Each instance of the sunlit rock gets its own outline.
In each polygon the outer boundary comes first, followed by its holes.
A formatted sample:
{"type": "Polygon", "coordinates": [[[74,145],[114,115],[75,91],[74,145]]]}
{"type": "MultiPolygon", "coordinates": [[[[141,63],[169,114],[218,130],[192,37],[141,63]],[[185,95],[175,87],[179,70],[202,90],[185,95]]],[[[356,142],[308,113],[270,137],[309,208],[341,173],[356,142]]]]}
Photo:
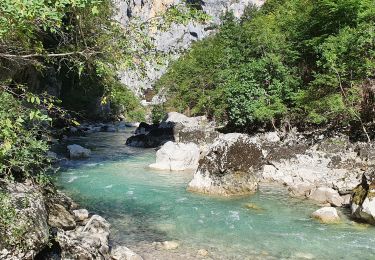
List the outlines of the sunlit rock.
{"type": "Polygon", "coordinates": [[[336,209],[333,207],[323,207],[312,213],[312,217],[322,222],[323,223],[335,223],[340,221],[340,218],[338,214],[336,209]]]}
{"type": "Polygon", "coordinates": [[[224,135],[216,139],[214,143],[210,146],[207,154],[204,158],[200,160],[198,168],[194,175],[193,179],[188,186],[188,191],[226,196],[250,194],[256,191],[258,186],[258,176],[257,172],[261,167],[263,160],[263,156],[262,151],[259,145],[247,135],[234,133],[224,135]]]}
{"type": "Polygon", "coordinates": [[[332,206],[340,206],[344,203],[343,199],[336,190],[331,189],[333,188],[324,187],[320,187],[312,191],[308,197],[313,200],[318,202],[322,204],[330,203],[332,206]]]}
{"type": "Polygon", "coordinates": [[[186,144],[182,143],[167,142],[157,151],[156,156],[156,163],[151,164],[150,168],[161,170],[179,171],[188,170],[195,170],[198,166],[199,157],[200,153],[199,147],[195,144],[191,143],[186,144]]]}

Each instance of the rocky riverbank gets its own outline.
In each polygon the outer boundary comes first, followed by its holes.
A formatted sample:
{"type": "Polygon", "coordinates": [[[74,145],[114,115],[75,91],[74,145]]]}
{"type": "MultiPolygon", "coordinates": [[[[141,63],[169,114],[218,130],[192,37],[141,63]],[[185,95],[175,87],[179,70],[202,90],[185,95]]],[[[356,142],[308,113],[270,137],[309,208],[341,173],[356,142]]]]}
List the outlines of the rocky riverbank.
{"type": "Polygon", "coordinates": [[[109,238],[110,236],[110,225],[105,219],[98,215],[90,214],[86,209],[82,209],[70,198],[56,189],[52,184],[46,185],[39,185],[30,181],[22,183],[17,183],[2,180],[0,183],[0,191],[3,197],[7,198],[8,211],[6,220],[9,227],[7,231],[7,236],[3,237],[0,242],[0,259],[14,260],[23,259],[134,259],[138,260],[142,258],[124,246],[119,246],[111,249],[109,238]]]}
{"type": "Polygon", "coordinates": [[[152,143],[152,147],[162,146],[157,153],[156,162],[151,167],[159,166],[171,170],[194,169],[193,179],[186,188],[190,191],[212,195],[227,196],[245,195],[256,192],[259,183],[276,183],[284,186],[288,189],[291,196],[307,198],[322,206],[345,207],[351,207],[353,219],[374,223],[375,209],[372,193],[373,178],[370,170],[375,163],[374,143],[351,142],[347,136],[338,134],[329,137],[322,134],[300,133],[293,131],[286,133],[270,132],[251,135],[233,133],[227,134],[222,134],[217,131],[212,123],[201,117],[195,118],[190,118],[177,113],[170,113],[161,124],[148,129],[144,127],[139,128],[134,136],[128,139],[127,144],[135,146],[150,147],[143,140],[158,140],[152,143]],[[164,139],[163,130],[168,133],[174,133],[164,139]],[[199,163],[190,158],[198,158],[198,151],[195,147],[199,148],[199,163]],[[154,134],[153,129],[157,129],[158,135],[154,134]]]}

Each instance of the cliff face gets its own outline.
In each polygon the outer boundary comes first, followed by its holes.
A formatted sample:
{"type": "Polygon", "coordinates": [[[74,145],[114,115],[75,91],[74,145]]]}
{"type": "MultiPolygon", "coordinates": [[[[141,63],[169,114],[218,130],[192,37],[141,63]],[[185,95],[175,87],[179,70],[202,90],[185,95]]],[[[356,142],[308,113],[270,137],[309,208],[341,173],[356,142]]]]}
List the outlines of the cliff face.
{"type": "MultiPolygon", "coordinates": [[[[265,0],[114,0],[119,12],[116,17],[125,27],[131,24],[141,24],[151,20],[156,19],[171,6],[179,6],[186,7],[186,2],[194,4],[194,8],[201,10],[211,18],[205,22],[191,21],[185,24],[181,24],[173,23],[165,29],[154,26],[143,29],[143,33],[151,38],[154,46],[153,51],[163,58],[160,60],[151,59],[145,62],[143,67],[139,66],[120,72],[121,81],[130,88],[133,92],[142,97],[146,89],[152,89],[155,81],[162,76],[171,60],[175,59],[195,41],[203,39],[214,32],[215,26],[221,23],[220,17],[226,12],[232,11],[237,18],[241,17],[246,7],[251,4],[259,6],[263,4],[265,0]]],[[[158,22],[163,25],[163,20],[158,22]]]]}

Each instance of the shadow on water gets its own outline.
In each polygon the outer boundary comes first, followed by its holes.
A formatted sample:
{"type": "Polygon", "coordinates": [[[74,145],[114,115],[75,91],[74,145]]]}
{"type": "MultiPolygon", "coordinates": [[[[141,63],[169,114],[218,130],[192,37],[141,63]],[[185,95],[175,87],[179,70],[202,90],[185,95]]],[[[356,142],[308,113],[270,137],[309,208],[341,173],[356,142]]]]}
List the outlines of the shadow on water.
{"type": "Polygon", "coordinates": [[[87,208],[90,212],[94,212],[106,218],[111,224],[113,232],[110,234],[115,237],[117,242],[121,242],[121,240],[132,238],[130,239],[134,242],[138,242],[145,241],[147,242],[162,241],[173,239],[168,236],[166,232],[160,231],[153,227],[152,222],[156,219],[163,219],[163,213],[151,206],[136,200],[128,199],[113,199],[106,197],[105,199],[85,196],[76,192],[69,192],[76,201],[87,208]]]}

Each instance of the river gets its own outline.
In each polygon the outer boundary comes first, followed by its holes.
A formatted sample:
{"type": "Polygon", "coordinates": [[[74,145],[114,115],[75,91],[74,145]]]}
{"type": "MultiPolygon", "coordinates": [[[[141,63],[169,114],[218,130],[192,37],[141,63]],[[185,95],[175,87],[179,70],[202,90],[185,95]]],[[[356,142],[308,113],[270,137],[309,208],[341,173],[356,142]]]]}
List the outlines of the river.
{"type": "Polygon", "coordinates": [[[263,185],[255,195],[237,198],[225,199],[190,193],[186,191],[187,184],[192,178],[192,172],[167,172],[151,170],[147,166],[155,160],[155,150],[127,147],[124,142],[134,129],[127,128],[115,133],[94,133],[84,137],[70,138],[67,143],[77,143],[92,150],[91,158],[80,161],[64,161],[55,179],[57,185],[83,207],[106,218],[111,224],[111,244],[124,244],[146,259],[359,259],[375,259],[375,228],[364,224],[358,224],[345,217],[347,212],[340,211],[344,221],[340,224],[326,225],[311,219],[310,214],[320,207],[308,201],[289,197],[284,188],[276,186],[263,185]],[[153,241],[177,240],[181,245],[175,250],[156,250],[153,241]],[[207,251],[209,256],[203,256],[198,253],[199,248],[207,251]],[[250,203],[250,209],[245,206],[250,203]]]}

